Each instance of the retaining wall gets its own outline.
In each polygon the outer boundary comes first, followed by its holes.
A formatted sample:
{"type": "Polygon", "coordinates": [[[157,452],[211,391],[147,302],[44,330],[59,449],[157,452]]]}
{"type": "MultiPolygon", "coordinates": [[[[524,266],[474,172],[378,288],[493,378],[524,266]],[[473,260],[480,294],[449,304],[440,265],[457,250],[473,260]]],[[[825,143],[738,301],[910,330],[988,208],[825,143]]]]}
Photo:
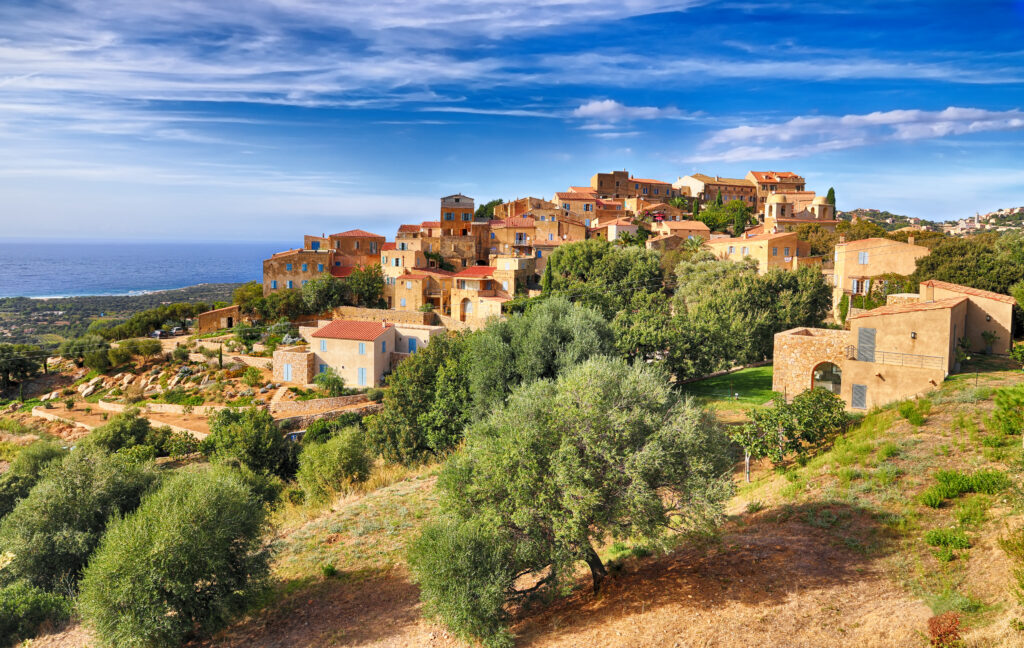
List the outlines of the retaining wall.
{"type": "Polygon", "coordinates": [[[341,306],[332,311],[331,316],[335,319],[348,319],[368,321],[385,321],[397,324],[435,325],[437,314],[431,312],[409,311],[403,311],[387,309],[376,309],[347,306],[341,306]]]}
{"type": "Polygon", "coordinates": [[[286,411],[293,411],[300,415],[324,408],[340,408],[368,401],[366,394],[356,394],[344,396],[301,401],[292,401],[272,403],[270,406],[271,413],[286,411]]]}

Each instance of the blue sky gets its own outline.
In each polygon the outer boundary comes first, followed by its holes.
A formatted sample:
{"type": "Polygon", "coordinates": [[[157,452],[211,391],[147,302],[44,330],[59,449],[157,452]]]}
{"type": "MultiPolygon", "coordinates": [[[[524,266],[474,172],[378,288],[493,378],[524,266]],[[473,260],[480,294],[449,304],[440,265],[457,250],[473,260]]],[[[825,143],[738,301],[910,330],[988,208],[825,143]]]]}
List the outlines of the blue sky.
{"type": "Polygon", "coordinates": [[[1024,45],[1024,2],[661,2],[657,0],[526,0],[512,4],[486,0],[441,2],[289,0],[5,0],[0,15],[0,238],[26,237],[301,241],[301,234],[363,227],[392,237],[397,224],[435,218],[439,196],[460,191],[482,200],[555,193],[600,171],[625,168],[638,176],[669,180],[694,172],[742,177],[749,169],[798,171],[821,194],[834,185],[840,208],[874,207],[931,219],[953,218],[1024,203],[1024,45]]]}

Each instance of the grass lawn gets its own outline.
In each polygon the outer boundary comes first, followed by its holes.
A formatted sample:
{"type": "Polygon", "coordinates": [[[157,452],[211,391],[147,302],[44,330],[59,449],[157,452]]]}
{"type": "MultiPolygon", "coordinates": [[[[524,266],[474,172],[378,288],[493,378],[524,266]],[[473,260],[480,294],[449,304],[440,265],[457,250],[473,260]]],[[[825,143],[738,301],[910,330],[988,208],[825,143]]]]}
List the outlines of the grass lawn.
{"type": "Polygon", "coordinates": [[[682,385],[680,389],[684,393],[694,396],[705,402],[722,401],[731,404],[746,406],[760,405],[770,400],[772,395],[772,385],[773,365],[745,369],[732,373],[682,385]],[[732,398],[735,393],[739,394],[739,398],[732,398]]]}

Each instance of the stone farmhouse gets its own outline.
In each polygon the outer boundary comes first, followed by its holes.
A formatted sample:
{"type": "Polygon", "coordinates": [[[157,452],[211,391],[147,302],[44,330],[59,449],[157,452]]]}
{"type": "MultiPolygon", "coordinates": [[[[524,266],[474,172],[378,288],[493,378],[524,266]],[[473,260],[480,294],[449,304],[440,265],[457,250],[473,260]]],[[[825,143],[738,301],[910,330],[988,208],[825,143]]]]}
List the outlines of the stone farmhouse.
{"type": "Polygon", "coordinates": [[[775,334],[773,389],[790,399],[808,389],[822,387],[840,396],[850,410],[864,410],[920,395],[938,387],[950,373],[959,370],[961,342],[964,338],[971,352],[1007,353],[1009,348],[1014,299],[1005,295],[932,280],[921,283],[918,294],[890,295],[887,305],[850,316],[849,331],[800,327],[775,334]],[[997,342],[989,347],[982,335],[988,330],[998,336],[997,342]]]}
{"type": "Polygon", "coordinates": [[[332,370],[342,377],[346,385],[357,387],[377,387],[383,384],[384,377],[402,360],[427,345],[432,337],[445,331],[444,327],[376,321],[363,321],[350,319],[322,320],[315,326],[300,327],[299,332],[306,344],[275,350],[273,357],[273,375],[275,381],[288,383],[309,384],[317,374],[332,370]]]}
{"type": "Polygon", "coordinates": [[[909,275],[915,271],[917,259],[928,255],[931,251],[926,247],[915,245],[912,235],[906,243],[882,238],[871,238],[847,242],[842,240],[835,246],[833,272],[828,278],[833,287],[833,308],[837,319],[839,304],[844,294],[851,297],[858,295],[867,295],[871,292],[873,278],[890,273],[909,275]]]}

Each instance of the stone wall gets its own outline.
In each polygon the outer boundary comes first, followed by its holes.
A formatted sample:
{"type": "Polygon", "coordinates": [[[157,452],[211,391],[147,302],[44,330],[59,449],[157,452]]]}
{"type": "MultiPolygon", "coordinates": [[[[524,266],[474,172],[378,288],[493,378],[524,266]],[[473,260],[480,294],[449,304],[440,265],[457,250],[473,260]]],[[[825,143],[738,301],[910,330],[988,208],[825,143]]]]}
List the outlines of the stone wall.
{"type": "MultiPolygon", "coordinates": [[[[144,413],[154,413],[185,414],[184,406],[175,404],[163,403],[140,403],[127,405],[100,400],[96,404],[99,409],[106,411],[119,413],[133,407],[139,408],[144,413]]],[[[209,415],[215,412],[223,409],[227,409],[227,406],[219,405],[198,405],[191,407],[191,413],[199,415],[209,415]]]]}
{"type": "Polygon", "coordinates": [[[323,419],[330,420],[337,418],[346,413],[357,413],[361,415],[366,415],[378,412],[383,409],[383,405],[373,402],[368,402],[365,406],[346,410],[336,410],[328,412],[308,414],[278,419],[278,423],[282,425],[285,429],[299,430],[304,429],[312,422],[323,419]]]}
{"type": "Polygon", "coordinates": [[[378,309],[343,306],[334,309],[331,315],[332,319],[346,319],[366,321],[385,321],[397,324],[436,325],[436,314],[432,312],[402,311],[387,309],[378,309]]]}
{"type": "Polygon", "coordinates": [[[773,390],[782,394],[789,400],[812,387],[813,369],[822,362],[831,362],[841,368],[846,359],[847,348],[850,344],[850,333],[844,330],[805,328],[797,328],[778,333],[774,337],[774,349],[773,390]]]}
{"type": "Polygon", "coordinates": [[[46,420],[59,422],[72,425],[90,431],[96,428],[94,426],[67,418],[62,417],[56,414],[47,411],[42,407],[34,407],[31,412],[32,416],[46,420]]]}
{"type": "Polygon", "coordinates": [[[892,305],[916,303],[920,302],[920,296],[916,293],[893,293],[886,296],[886,305],[892,305]]]}
{"type": "Polygon", "coordinates": [[[200,313],[197,317],[196,334],[205,334],[214,332],[223,329],[231,328],[240,321],[240,313],[238,305],[234,305],[223,308],[200,313]]]}
{"type": "Polygon", "coordinates": [[[274,403],[270,405],[270,412],[275,413],[283,411],[295,412],[297,416],[326,408],[334,408],[338,409],[360,403],[368,402],[368,397],[364,393],[344,396],[300,401],[291,401],[274,403]]]}

